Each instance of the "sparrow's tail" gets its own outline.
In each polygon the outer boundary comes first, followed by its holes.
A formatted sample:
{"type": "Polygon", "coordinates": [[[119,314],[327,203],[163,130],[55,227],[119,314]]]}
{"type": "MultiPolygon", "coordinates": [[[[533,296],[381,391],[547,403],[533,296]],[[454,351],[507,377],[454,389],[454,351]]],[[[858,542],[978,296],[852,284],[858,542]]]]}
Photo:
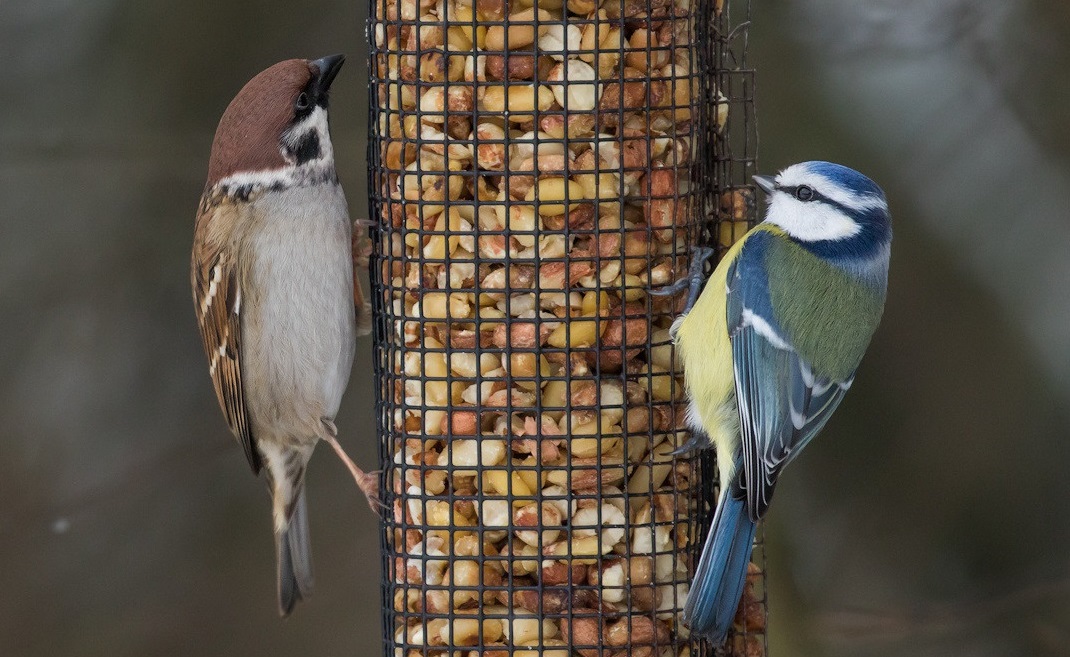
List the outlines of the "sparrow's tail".
{"type": "Polygon", "coordinates": [[[292,611],[297,601],[311,596],[314,581],[312,567],[306,502],[303,484],[297,490],[291,514],[286,524],[282,529],[276,528],[275,535],[276,541],[278,601],[280,615],[285,617],[292,611]]]}
{"type": "Polygon", "coordinates": [[[736,499],[727,488],[723,492],[687,598],[683,616],[692,633],[706,637],[715,647],[721,644],[731,626],[742,594],[757,525],[749,519],[745,506],[745,500],[736,499]]]}

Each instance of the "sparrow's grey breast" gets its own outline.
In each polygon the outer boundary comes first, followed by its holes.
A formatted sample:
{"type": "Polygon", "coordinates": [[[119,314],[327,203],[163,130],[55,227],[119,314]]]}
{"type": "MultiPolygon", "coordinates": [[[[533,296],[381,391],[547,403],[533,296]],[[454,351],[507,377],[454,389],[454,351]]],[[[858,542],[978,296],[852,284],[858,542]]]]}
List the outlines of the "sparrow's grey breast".
{"type": "Polygon", "coordinates": [[[249,413],[259,440],[278,442],[298,441],[312,443],[322,434],[321,419],[334,420],[348,381],[355,348],[351,239],[351,225],[343,192],[336,181],[273,189],[255,199],[249,209],[258,229],[248,231],[240,246],[244,280],[260,280],[256,290],[243,285],[242,332],[245,340],[243,369],[249,413]]]}

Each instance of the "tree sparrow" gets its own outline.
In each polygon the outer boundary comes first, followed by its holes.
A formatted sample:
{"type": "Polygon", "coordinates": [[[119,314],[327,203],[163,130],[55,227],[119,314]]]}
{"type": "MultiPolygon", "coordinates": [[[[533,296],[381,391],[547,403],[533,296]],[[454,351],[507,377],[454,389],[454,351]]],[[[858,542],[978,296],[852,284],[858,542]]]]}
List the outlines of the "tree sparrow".
{"type": "Polygon", "coordinates": [[[334,420],[350,375],[356,336],[352,227],[336,172],[328,127],[328,91],[345,58],[337,54],[313,61],[294,59],[273,65],[246,84],[225,110],[214,137],[207,181],[195,223],[192,264],[194,302],[214,388],[228,424],[242,446],[255,474],[264,469],[272,500],[278,571],[279,614],[288,615],[298,599],[310,596],[313,581],[304,485],[305,468],[319,439],[328,442],[350,470],[371,505],[377,503],[377,478],[356,466],[339,445],[334,420]]]}

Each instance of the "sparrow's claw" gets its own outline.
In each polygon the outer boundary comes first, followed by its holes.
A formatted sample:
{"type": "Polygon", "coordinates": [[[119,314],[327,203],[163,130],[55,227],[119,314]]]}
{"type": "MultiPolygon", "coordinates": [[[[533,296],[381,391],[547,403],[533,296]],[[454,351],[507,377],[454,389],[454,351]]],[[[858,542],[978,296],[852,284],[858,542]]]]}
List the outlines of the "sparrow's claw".
{"type": "Polygon", "coordinates": [[[365,472],[358,477],[355,477],[357,484],[361,491],[365,496],[370,509],[377,516],[381,517],[388,511],[390,507],[382,501],[379,495],[379,477],[382,471],[374,471],[370,472],[365,472]]]}
{"type": "Polygon", "coordinates": [[[656,296],[670,296],[686,289],[690,291],[683,311],[684,315],[691,310],[697,301],[705,280],[704,269],[707,262],[714,254],[714,249],[707,247],[695,247],[692,252],[691,262],[687,276],[661,288],[649,290],[650,294],[656,296]]]}
{"type": "Polygon", "coordinates": [[[370,257],[374,250],[374,244],[371,239],[365,236],[354,236],[352,249],[354,269],[359,270],[366,269],[369,265],[370,261],[370,257]]]}
{"type": "Polygon", "coordinates": [[[358,239],[357,251],[354,262],[357,267],[362,268],[367,268],[369,264],[371,256],[374,250],[374,243],[370,238],[363,236],[358,239]]]}
{"type": "Polygon", "coordinates": [[[356,329],[357,337],[366,336],[372,332],[372,308],[370,303],[362,300],[359,304],[355,305],[356,329]]]}

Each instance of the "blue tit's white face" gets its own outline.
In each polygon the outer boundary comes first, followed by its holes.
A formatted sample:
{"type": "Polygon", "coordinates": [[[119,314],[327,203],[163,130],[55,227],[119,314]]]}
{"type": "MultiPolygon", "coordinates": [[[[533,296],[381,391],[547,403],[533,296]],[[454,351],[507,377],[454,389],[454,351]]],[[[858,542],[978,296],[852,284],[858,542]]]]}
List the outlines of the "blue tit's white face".
{"type": "Polygon", "coordinates": [[[775,188],[769,195],[769,207],[765,220],[782,228],[792,237],[802,242],[838,242],[859,236],[868,224],[876,223],[890,231],[887,202],[881,189],[865,176],[846,167],[825,162],[806,162],[786,168],[775,179],[775,188]]]}

